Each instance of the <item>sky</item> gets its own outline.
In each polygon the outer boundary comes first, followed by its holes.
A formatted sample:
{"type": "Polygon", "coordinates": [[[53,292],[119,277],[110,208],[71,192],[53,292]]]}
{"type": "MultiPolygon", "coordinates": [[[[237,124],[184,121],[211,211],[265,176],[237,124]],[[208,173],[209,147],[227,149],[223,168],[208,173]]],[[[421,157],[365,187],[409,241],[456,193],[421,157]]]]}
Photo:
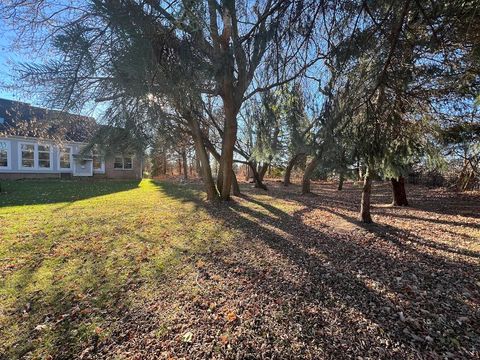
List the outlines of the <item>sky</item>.
{"type": "Polygon", "coordinates": [[[16,52],[12,51],[11,46],[14,39],[14,34],[4,26],[4,24],[0,21],[0,97],[3,98],[12,99],[21,101],[30,102],[31,99],[19,98],[20,95],[9,89],[5,88],[4,84],[10,84],[12,80],[12,75],[15,63],[21,62],[25,60],[24,57],[16,52]]]}
{"type": "MultiPolygon", "coordinates": [[[[35,106],[43,107],[42,103],[36,98],[34,93],[27,93],[17,90],[17,92],[12,84],[14,83],[14,73],[17,66],[22,63],[32,63],[44,60],[46,55],[33,52],[30,53],[16,49],[11,45],[15,45],[15,33],[6,27],[5,24],[0,21],[0,98],[25,102],[35,106]]],[[[87,111],[83,111],[81,115],[91,116],[95,117],[99,122],[103,111],[102,106],[97,106],[87,111]]]]}

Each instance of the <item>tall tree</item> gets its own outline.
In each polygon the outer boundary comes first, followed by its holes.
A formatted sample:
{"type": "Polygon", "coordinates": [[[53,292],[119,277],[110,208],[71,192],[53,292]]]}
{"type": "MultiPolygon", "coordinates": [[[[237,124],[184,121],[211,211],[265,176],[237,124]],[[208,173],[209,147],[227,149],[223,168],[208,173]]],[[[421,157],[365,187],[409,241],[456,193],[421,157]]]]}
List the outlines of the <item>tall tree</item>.
{"type": "MultiPolygon", "coordinates": [[[[244,101],[256,93],[273,87],[297,76],[319,59],[318,45],[307,40],[312,36],[323,5],[313,0],[306,1],[258,0],[253,3],[229,0],[167,1],[142,1],[128,0],[120,2],[89,0],[80,6],[72,6],[69,1],[61,2],[45,0],[30,1],[12,0],[1,8],[17,26],[43,27],[37,34],[53,35],[52,48],[57,57],[41,65],[26,66],[22,80],[44,90],[43,94],[50,103],[65,108],[80,108],[89,102],[106,102],[110,108],[122,103],[126,109],[148,103],[148,97],[167,99],[170,106],[175,107],[187,95],[202,99],[206,96],[218,96],[222,99],[223,130],[218,187],[221,199],[228,200],[232,181],[233,157],[238,127],[237,116],[244,101]],[[254,77],[266,56],[275,60],[269,64],[272,74],[268,83],[257,87],[254,77]],[[281,47],[270,45],[288,42],[288,50],[280,56],[275,56],[281,47]]],[[[189,121],[193,135],[198,132],[195,124],[189,121]]]]}

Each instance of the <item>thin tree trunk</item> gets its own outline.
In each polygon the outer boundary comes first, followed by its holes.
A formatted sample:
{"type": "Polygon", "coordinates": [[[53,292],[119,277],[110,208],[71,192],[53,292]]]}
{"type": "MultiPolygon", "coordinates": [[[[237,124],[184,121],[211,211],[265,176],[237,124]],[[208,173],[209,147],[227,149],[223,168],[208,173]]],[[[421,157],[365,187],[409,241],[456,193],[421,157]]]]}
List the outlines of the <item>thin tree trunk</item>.
{"type": "Polygon", "coordinates": [[[264,190],[268,190],[267,187],[262,181],[256,167],[256,163],[252,162],[249,162],[249,165],[251,169],[253,174],[254,182],[256,188],[260,188],[264,190]]]}
{"type": "Polygon", "coordinates": [[[165,175],[167,174],[167,158],[165,150],[162,154],[162,174],[165,175]]]}
{"type": "Polygon", "coordinates": [[[233,171],[232,178],[232,192],[234,196],[240,196],[241,194],[240,188],[237,179],[236,175],[233,171]]]}
{"type": "Polygon", "coordinates": [[[290,160],[287,165],[284,176],[283,183],[284,186],[287,186],[291,184],[291,173],[296,163],[301,156],[305,154],[302,153],[298,153],[300,154],[295,154],[290,160]]]}
{"type": "Polygon", "coordinates": [[[267,171],[269,167],[269,162],[265,163],[263,163],[258,172],[259,178],[262,183],[264,178],[264,177],[267,172],[267,171]]]}
{"type": "Polygon", "coordinates": [[[201,166],[200,162],[199,157],[198,155],[195,156],[196,172],[197,176],[201,178],[202,177],[201,170],[201,166]]]}
{"type": "Polygon", "coordinates": [[[397,206],[408,206],[408,202],[406,194],[405,185],[405,180],[403,176],[399,176],[398,180],[394,178],[391,178],[392,187],[393,199],[392,205],[397,206]]]}
{"type": "Polygon", "coordinates": [[[302,195],[309,194],[311,191],[310,183],[310,179],[312,175],[313,172],[317,166],[319,161],[319,157],[315,156],[307,166],[304,173],[302,181],[302,195]]]}
{"type": "Polygon", "coordinates": [[[343,190],[344,178],[344,173],[342,170],[339,175],[339,181],[337,190],[339,191],[343,190]]]}
{"type": "Polygon", "coordinates": [[[245,173],[245,181],[249,182],[252,177],[253,179],[253,175],[250,165],[246,164],[245,164],[246,168],[245,173]]]}
{"type": "Polygon", "coordinates": [[[370,210],[371,190],[372,180],[368,170],[367,171],[364,178],[364,182],[361,201],[360,218],[361,221],[365,223],[371,223],[373,222],[371,217],[370,210]]]}
{"type": "Polygon", "coordinates": [[[208,200],[218,200],[219,196],[218,192],[215,186],[210,165],[209,157],[203,141],[202,135],[201,131],[200,126],[197,120],[190,116],[187,119],[191,130],[195,145],[196,153],[197,157],[199,160],[202,174],[202,178],[205,185],[208,200]]]}
{"type": "Polygon", "coordinates": [[[188,180],[188,166],[186,152],[184,148],[182,151],[182,159],[184,180],[188,180]]]}

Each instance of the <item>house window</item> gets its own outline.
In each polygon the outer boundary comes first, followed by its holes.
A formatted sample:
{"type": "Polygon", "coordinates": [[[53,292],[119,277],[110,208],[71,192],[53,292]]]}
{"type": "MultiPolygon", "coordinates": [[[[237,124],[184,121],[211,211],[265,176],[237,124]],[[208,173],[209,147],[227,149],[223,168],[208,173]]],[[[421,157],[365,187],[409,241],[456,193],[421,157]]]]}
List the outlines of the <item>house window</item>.
{"type": "Polygon", "coordinates": [[[41,168],[49,168],[51,167],[50,156],[51,158],[50,146],[48,145],[38,145],[38,167],[41,168]]]}
{"type": "Polygon", "coordinates": [[[35,145],[33,144],[21,144],[21,167],[26,168],[34,168],[35,164],[35,145]]]}
{"type": "Polygon", "coordinates": [[[131,157],[124,157],[124,169],[132,169],[132,163],[133,165],[132,159],[131,157]]]}
{"type": "Polygon", "coordinates": [[[59,165],[60,169],[71,169],[71,165],[72,161],[71,162],[72,148],[70,147],[66,147],[62,149],[61,150],[59,154],[59,165]]]}
{"type": "Polygon", "coordinates": [[[0,168],[8,168],[9,166],[9,157],[10,147],[10,143],[6,141],[0,141],[0,168]]]}
{"type": "Polygon", "coordinates": [[[120,156],[116,156],[114,160],[114,169],[116,169],[131,170],[133,167],[133,158],[130,156],[123,156],[125,157],[120,156]]]}
{"type": "Polygon", "coordinates": [[[123,158],[121,157],[116,156],[114,160],[114,169],[123,169],[123,158]]]}
{"type": "Polygon", "coordinates": [[[45,144],[20,143],[19,152],[19,169],[52,169],[52,165],[51,161],[52,155],[51,149],[52,149],[51,145],[45,144]]]}

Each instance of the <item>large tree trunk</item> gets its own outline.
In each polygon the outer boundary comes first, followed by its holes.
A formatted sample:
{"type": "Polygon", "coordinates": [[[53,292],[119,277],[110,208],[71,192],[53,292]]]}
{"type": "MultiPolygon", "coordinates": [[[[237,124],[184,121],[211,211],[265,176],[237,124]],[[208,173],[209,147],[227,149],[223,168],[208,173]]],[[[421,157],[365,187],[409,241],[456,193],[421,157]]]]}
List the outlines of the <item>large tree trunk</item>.
{"type": "Polygon", "coordinates": [[[188,180],[188,167],[186,151],[185,149],[182,149],[182,156],[183,170],[183,174],[184,180],[188,180]]]}
{"type": "Polygon", "coordinates": [[[287,165],[284,176],[283,183],[284,186],[287,186],[291,184],[291,173],[295,165],[300,157],[304,155],[303,153],[297,153],[299,154],[295,154],[290,160],[287,165]]]}
{"type": "Polygon", "coordinates": [[[237,134],[237,116],[238,108],[236,104],[233,86],[233,64],[230,63],[226,66],[232,68],[227,73],[224,84],[223,105],[225,115],[221,160],[219,178],[221,175],[221,181],[218,181],[219,185],[220,197],[223,201],[229,200],[232,184],[234,147],[236,142],[237,134]]]}
{"type": "Polygon", "coordinates": [[[392,205],[397,206],[408,206],[408,202],[406,194],[405,185],[405,180],[403,176],[399,176],[398,180],[394,178],[391,178],[392,188],[393,197],[393,201],[392,205]]]}
{"type": "Polygon", "coordinates": [[[315,156],[307,166],[304,173],[302,181],[302,195],[308,194],[311,192],[310,185],[310,179],[313,172],[317,166],[319,161],[319,157],[315,156]]]}
{"type": "Polygon", "coordinates": [[[342,170],[339,175],[339,181],[337,190],[339,191],[343,190],[344,178],[344,173],[342,170]]]}
{"type": "Polygon", "coordinates": [[[202,174],[202,178],[206,189],[207,195],[207,200],[218,200],[219,196],[218,192],[215,186],[215,183],[213,178],[208,154],[204,144],[201,130],[199,124],[197,120],[190,116],[187,119],[191,130],[195,145],[196,155],[200,162],[200,166],[202,174]]]}
{"type": "Polygon", "coordinates": [[[371,223],[373,222],[371,217],[370,210],[371,190],[372,180],[368,170],[367,171],[364,178],[364,182],[361,201],[360,218],[361,221],[365,223],[371,223]]]}

